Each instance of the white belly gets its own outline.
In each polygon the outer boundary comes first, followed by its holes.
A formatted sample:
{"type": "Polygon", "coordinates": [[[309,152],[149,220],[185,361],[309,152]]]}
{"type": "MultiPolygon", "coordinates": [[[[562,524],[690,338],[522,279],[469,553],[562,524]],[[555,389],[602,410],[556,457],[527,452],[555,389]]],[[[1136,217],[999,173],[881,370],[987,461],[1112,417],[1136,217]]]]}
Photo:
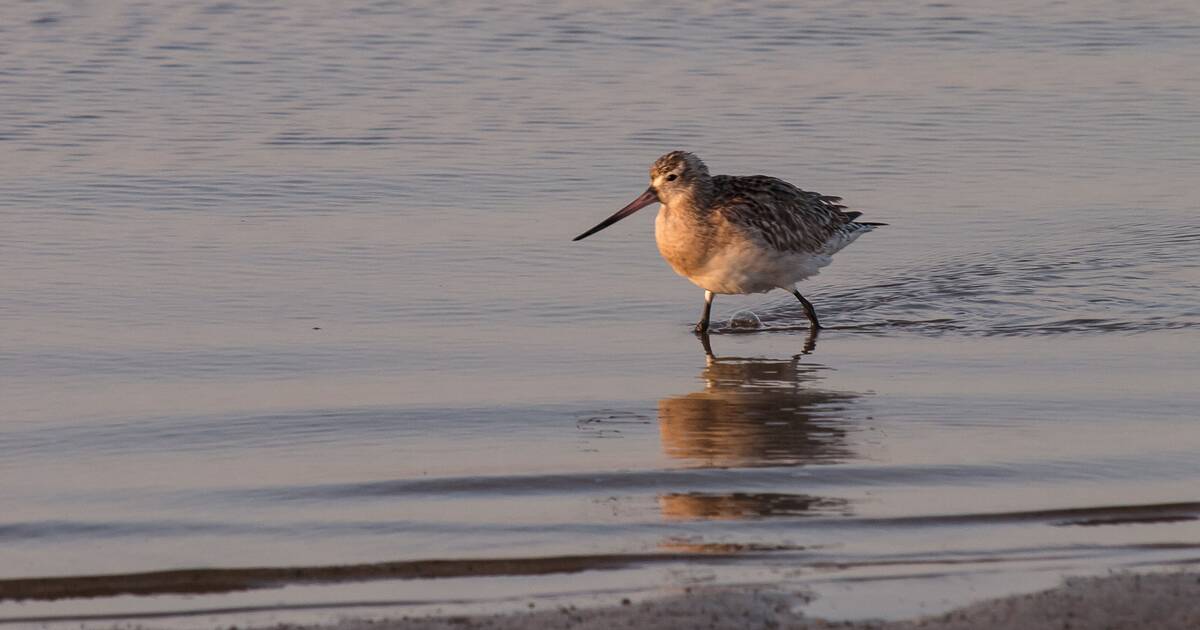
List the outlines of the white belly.
{"type": "Polygon", "coordinates": [[[725,247],[708,261],[706,265],[687,276],[692,282],[707,290],[722,294],[738,294],[766,292],[778,288],[790,289],[795,283],[817,274],[820,268],[830,263],[829,256],[805,254],[782,254],[773,250],[753,247],[748,245],[725,247]]]}

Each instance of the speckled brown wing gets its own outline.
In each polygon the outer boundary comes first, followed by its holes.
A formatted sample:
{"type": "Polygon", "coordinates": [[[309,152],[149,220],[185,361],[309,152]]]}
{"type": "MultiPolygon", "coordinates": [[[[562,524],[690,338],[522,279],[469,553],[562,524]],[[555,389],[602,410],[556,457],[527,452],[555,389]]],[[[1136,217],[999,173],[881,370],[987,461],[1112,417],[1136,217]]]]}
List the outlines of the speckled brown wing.
{"type": "Polygon", "coordinates": [[[778,251],[801,253],[821,253],[830,240],[860,213],[843,213],[845,206],[840,204],[841,198],[803,190],[782,180],[767,176],[715,176],[713,209],[718,212],[730,223],[750,233],[778,251]]]}

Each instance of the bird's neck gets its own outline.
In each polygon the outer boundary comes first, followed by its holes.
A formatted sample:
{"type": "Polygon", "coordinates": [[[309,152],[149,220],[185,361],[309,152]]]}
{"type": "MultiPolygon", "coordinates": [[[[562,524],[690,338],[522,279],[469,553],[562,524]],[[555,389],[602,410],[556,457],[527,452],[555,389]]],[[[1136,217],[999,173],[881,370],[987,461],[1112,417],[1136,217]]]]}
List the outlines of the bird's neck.
{"type": "Polygon", "coordinates": [[[679,219],[690,219],[704,223],[711,211],[714,186],[710,178],[704,178],[692,186],[673,195],[664,205],[665,209],[671,214],[677,215],[679,219]]]}
{"type": "Polygon", "coordinates": [[[693,267],[707,258],[707,251],[715,226],[715,215],[712,209],[713,189],[711,181],[706,181],[677,192],[664,202],[656,223],[656,235],[661,253],[678,271],[683,267],[693,267]]]}

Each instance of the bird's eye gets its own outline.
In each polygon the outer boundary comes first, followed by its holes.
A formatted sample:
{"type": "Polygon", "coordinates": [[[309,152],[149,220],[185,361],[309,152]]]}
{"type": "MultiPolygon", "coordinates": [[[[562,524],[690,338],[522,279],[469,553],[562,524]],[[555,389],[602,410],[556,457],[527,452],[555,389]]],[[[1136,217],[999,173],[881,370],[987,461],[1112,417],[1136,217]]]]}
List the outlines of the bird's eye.
{"type": "Polygon", "coordinates": [[[668,181],[673,181],[677,179],[678,175],[676,174],[671,174],[666,177],[667,182],[668,181]]]}

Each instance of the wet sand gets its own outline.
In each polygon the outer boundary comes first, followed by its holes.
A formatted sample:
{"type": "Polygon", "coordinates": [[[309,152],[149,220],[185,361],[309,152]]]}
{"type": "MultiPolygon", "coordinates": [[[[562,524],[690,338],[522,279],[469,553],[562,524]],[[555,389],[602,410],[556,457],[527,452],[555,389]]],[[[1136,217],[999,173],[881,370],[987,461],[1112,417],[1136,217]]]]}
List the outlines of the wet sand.
{"type": "Polygon", "coordinates": [[[750,628],[901,630],[920,628],[928,630],[1030,630],[1076,628],[1154,628],[1158,630],[1189,630],[1200,627],[1200,573],[1181,572],[1157,574],[1121,574],[1098,578],[1072,578],[1052,590],[979,602],[941,615],[898,621],[832,621],[804,617],[802,613],[805,596],[765,590],[693,590],[681,596],[599,609],[562,608],[509,615],[350,620],[335,625],[311,626],[276,625],[271,630],[376,630],[385,629],[408,630],[523,630],[600,630],[608,628],[742,630],[750,628]]]}
{"type": "Polygon", "coordinates": [[[718,550],[707,553],[654,553],[565,556],[534,558],[402,561],[346,565],[177,570],[105,575],[40,577],[0,580],[0,600],[52,600],[130,595],[199,594],[224,593],[299,584],[357,582],[374,580],[537,575],[611,569],[637,564],[685,561],[700,558],[711,560],[727,555],[718,550]]]}

